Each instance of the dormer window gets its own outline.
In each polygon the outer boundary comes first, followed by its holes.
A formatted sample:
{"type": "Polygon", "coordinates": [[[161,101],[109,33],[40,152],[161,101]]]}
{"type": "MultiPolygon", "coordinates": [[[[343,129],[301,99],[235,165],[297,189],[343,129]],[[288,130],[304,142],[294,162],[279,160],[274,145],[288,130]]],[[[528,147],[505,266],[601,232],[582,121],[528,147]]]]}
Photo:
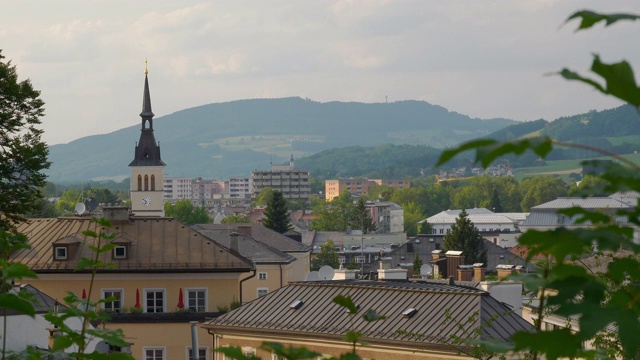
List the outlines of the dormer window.
{"type": "Polygon", "coordinates": [[[59,246],[54,248],[54,256],[56,260],[67,260],[68,256],[68,251],[67,247],[61,246],[59,246]]]}
{"type": "Polygon", "coordinates": [[[127,248],[126,246],[118,245],[120,246],[116,246],[113,250],[113,258],[116,259],[126,259],[127,257],[127,248]]]}

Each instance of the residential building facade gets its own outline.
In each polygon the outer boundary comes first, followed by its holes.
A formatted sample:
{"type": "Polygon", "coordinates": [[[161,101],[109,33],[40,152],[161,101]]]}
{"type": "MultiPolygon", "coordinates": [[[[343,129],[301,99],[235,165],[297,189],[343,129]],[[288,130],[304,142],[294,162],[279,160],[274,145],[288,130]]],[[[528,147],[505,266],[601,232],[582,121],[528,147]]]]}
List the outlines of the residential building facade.
{"type": "MultiPolygon", "coordinates": [[[[357,353],[361,358],[378,359],[432,359],[441,358],[460,359],[468,357],[459,352],[459,344],[455,344],[454,337],[474,337],[478,331],[482,338],[507,343],[517,331],[531,331],[531,325],[485,291],[479,289],[440,282],[409,282],[400,278],[393,280],[404,271],[395,269],[381,269],[379,277],[389,279],[385,281],[353,280],[353,270],[335,270],[343,280],[292,283],[277,292],[271,293],[244,306],[210,321],[202,325],[210,332],[215,347],[228,346],[237,346],[246,354],[253,354],[264,359],[275,358],[273,354],[261,348],[263,341],[277,342],[287,346],[303,347],[322,355],[318,358],[338,357],[351,350],[351,344],[344,341],[344,334],[355,329],[360,332],[365,346],[358,346],[357,353]],[[332,300],[338,295],[349,296],[358,309],[358,314],[352,314],[332,300]],[[369,308],[386,317],[383,321],[366,322],[360,315],[369,308]]],[[[223,355],[216,355],[215,359],[223,359],[223,355]]]]}
{"type": "Polygon", "coordinates": [[[165,177],[164,182],[164,198],[166,202],[170,202],[174,203],[179,200],[188,199],[192,199],[192,179],[185,177],[165,177]]]}
{"type": "Polygon", "coordinates": [[[268,187],[274,190],[281,191],[285,199],[300,201],[307,201],[311,195],[310,178],[310,173],[306,170],[298,170],[294,168],[294,161],[292,155],[289,165],[273,165],[270,170],[253,170],[251,178],[253,185],[253,197],[257,196],[261,190],[268,187]]]}
{"type": "Polygon", "coordinates": [[[250,199],[253,192],[253,183],[252,178],[248,177],[230,177],[228,181],[228,195],[230,199],[250,199]]]}
{"type": "Polygon", "coordinates": [[[371,188],[382,185],[389,186],[398,189],[410,188],[410,180],[402,179],[375,179],[357,178],[355,179],[337,179],[325,180],[325,197],[326,201],[330,201],[341,193],[346,190],[352,195],[359,197],[368,194],[371,188]]]}

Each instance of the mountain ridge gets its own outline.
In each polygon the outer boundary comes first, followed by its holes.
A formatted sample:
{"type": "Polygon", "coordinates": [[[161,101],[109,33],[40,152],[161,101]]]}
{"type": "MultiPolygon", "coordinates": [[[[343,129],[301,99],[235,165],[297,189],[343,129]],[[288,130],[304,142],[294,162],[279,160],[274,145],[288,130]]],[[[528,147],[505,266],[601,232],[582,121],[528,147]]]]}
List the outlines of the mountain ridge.
{"type": "MultiPolygon", "coordinates": [[[[473,118],[424,101],[408,100],[389,103],[331,102],[323,103],[297,97],[271,99],[247,99],[203,105],[181,110],[154,119],[154,129],[169,176],[224,178],[231,176],[248,176],[252,170],[268,168],[270,163],[285,162],[291,153],[297,158],[333,148],[348,146],[374,146],[388,143],[397,144],[427,145],[436,148],[451,145],[485,135],[516,122],[507,118],[483,119],[473,118]]],[[[123,177],[130,175],[127,166],[133,156],[134,147],[139,138],[140,122],[106,134],[91,135],[67,143],[49,146],[51,167],[47,172],[50,181],[59,182],[123,177]]]]}

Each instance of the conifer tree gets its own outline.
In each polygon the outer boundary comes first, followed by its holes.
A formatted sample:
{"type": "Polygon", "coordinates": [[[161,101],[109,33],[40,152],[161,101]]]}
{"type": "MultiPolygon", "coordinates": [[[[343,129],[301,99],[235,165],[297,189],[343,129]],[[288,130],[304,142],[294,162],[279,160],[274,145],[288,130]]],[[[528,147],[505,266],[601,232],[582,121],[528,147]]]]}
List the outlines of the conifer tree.
{"type": "Polygon", "coordinates": [[[483,239],[480,235],[474,224],[469,220],[467,212],[463,209],[454,223],[451,227],[451,231],[445,235],[443,249],[444,251],[448,251],[452,250],[457,251],[461,251],[465,258],[465,264],[483,263],[486,264],[487,260],[487,252],[484,248],[483,239]]]}
{"type": "Polygon", "coordinates": [[[287,203],[281,191],[274,190],[270,199],[268,200],[264,218],[262,224],[266,227],[280,233],[284,233],[292,228],[288,214],[287,203]]]}
{"type": "Polygon", "coordinates": [[[372,233],[377,231],[377,227],[372,218],[370,210],[366,206],[365,202],[363,198],[359,198],[353,209],[350,217],[349,222],[351,229],[357,229],[362,230],[363,234],[372,233]]]}

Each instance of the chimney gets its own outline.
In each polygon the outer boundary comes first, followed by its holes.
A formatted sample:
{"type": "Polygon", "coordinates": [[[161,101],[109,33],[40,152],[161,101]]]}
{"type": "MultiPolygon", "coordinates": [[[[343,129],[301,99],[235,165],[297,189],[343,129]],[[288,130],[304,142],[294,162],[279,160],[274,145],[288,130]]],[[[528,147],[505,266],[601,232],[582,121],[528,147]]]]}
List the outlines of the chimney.
{"type": "Polygon", "coordinates": [[[251,236],[252,236],[252,225],[238,225],[237,229],[238,233],[245,234],[251,236]]]}
{"type": "Polygon", "coordinates": [[[484,264],[482,263],[474,263],[473,266],[474,281],[479,282],[484,281],[485,279],[485,271],[484,264]]]}
{"type": "Polygon", "coordinates": [[[458,265],[464,264],[464,257],[461,251],[457,251],[451,250],[446,252],[447,266],[446,264],[448,276],[456,276],[457,272],[458,265]]]}
{"type": "Polygon", "coordinates": [[[431,261],[433,277],[437,279],[440,278],[445,278],[447,275],[447,258],[442,257],[441,250],[433,250],[431,254],[432,254],[432,261],[431,261]]]}
{"type": "Polygon", "coordinates": [[[117,222],[125,222],[129,220],[129,210],[127,207],[117,206],[112,206],[110,207],[103,207],[103,212],[102,217],[105,219],[109,219],[112,223],[117,222]]]}
{"type": "Polygon", "coordinates": [[[237,232],[233,232],[229,234],[230,240],[230,250],[234,251],[234,252],[238,253],[238,239],[239,233],[237,232]]]}
{"type": "Polygon", "coordinates": [[[514,272],[514,265],[501,264],[496,266],[498,280],[503,280],[505,279],[514,272]]]}
{"type": "Polygon", "coordinates": [[[356,278],[356,274],[358,274],[359,270],[340,269],[336,269],[335,271],[334,269],[334,275],[333,280],[351,280],[356,278]]]}
{"type": "Polygon", "coordinates": [[[457,280],[460,281],[472,281],[473,275],[473,265],[458,265],[457,274],[457,280]]]}

